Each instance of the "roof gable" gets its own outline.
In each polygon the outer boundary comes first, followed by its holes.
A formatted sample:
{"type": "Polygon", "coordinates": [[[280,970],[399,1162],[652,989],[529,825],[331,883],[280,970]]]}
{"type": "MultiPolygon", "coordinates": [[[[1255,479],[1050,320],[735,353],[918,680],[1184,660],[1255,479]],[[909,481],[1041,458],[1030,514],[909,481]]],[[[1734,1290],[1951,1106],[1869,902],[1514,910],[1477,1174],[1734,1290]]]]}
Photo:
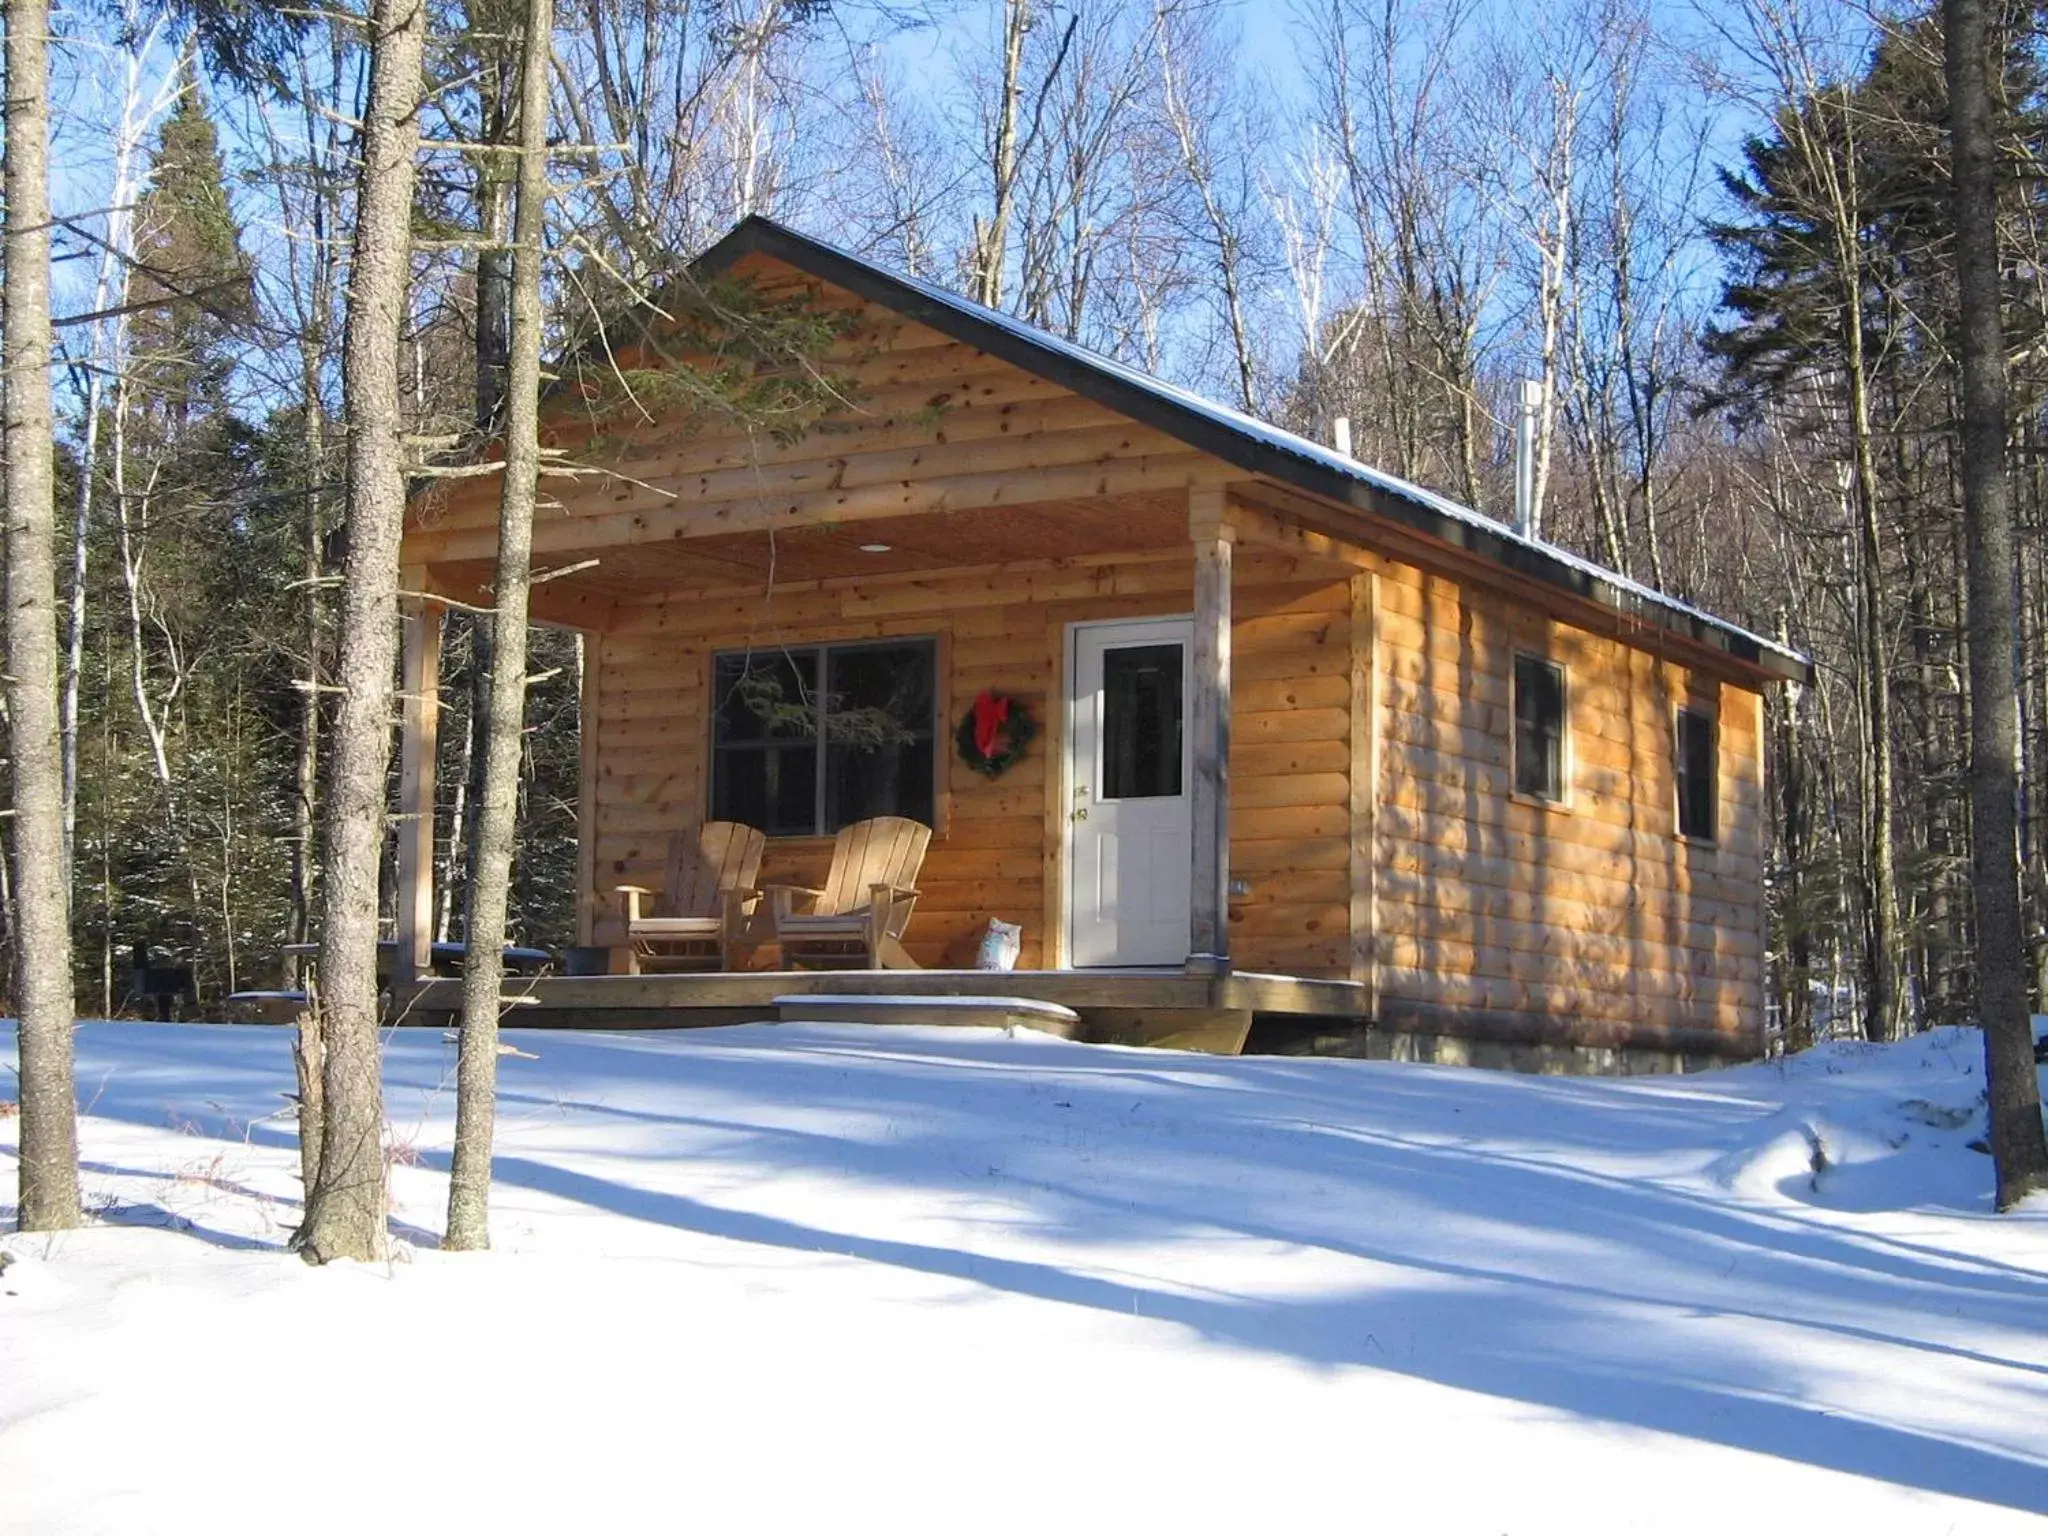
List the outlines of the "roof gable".
{"type": "Polygon", "coordinates": [[[1775,676],[1806,681],[1812,673],[1806,658],[1757,634],[1538,539],[1524,535],[1451,500],[1282,429],[1192,393],[921,280],[905,277],[760,216],[751,216],[694,262],[699,272],[720,272],[756,251],[1096,401],[1253,475],[1273,480],[1327,503],[1410,530],[1521,576],[1717,650],[1775,676]]]}

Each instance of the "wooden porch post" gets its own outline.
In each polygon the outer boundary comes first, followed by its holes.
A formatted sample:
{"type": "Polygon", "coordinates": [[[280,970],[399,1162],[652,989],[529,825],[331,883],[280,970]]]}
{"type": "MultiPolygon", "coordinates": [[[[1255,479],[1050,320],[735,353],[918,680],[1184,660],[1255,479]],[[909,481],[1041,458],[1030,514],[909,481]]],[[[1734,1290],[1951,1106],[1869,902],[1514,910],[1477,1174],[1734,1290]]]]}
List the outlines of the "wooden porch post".
{"type": "MultiPolygon", "coordinates": [[[[438,604],[409,598],[404,606],[401,699],[401,769],[397,859],[396,955],[392,978],[399,983],[413,982],[430,972],[434,906],[434,814],[438,735],[439,685],[444,609],[438,604]]],[[[409,572],[403,586],[417,592],[424,584],[423,573],[409,572]]]]}
{"type": "Polygon", "coordinates": [[[1186,968],[1193,973],[1220,974],[1230,971],[1227,900],[1229,877],[1229,765],[1231,694],[1231,571],[1236,530],[1229,519],[1226,497],[1219,487],[1199,487],[1190,491],[1190,529],[1195,558],[1191,701],[1189,711],[1191,754],[1191,943],[1186,968]]]}

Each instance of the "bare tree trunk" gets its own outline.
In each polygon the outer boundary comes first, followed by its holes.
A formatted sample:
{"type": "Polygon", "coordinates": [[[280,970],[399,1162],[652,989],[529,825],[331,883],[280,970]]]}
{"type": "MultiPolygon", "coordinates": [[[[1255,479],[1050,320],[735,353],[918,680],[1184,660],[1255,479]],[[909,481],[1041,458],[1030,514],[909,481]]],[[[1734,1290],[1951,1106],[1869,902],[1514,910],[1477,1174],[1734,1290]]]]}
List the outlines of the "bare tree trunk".
{"type": "MultiPolygon", "coordinates": [[[[127,481],[126,434],[130,398],[129,383],[125,376],[116,383],[113,417],[113,492],[129,629],[130,681],[138,716],[149,742],[155,774],[169,801],[175,792],[167,751],[167,728],[149,698],[142,598],[142,551],[136,533],[127,481]]],[[[145,510],[152,496],[162,460],[152,462],[148,484],[139,497],[145,510]]]]}
{"type": "Polygon", "coordinates": [[[110,703],[113,695],[112,648],[103,646],[100,681],[101,727],[99,742],[100,785],[98,822],[100,862],[99,885],[103,917],[100,946],[101,1013],[110,1017],[114,1009],[113,988],[115,929],[118,889],[113,875],[110,801],[113,724],[110,703]]]}
{"type": "MultiPolygon", "coordinates": [[[[500,154],[477,155],[478,248],[475,267],[474,429],[480,444],[498,438],[506,427],[506,392],[509,386],[513,260],[508,228],[513,212],[513,182],[506,180],[500,154]]],[[[486,617],[470,616],[469,706],[465,720],[460,772],[456,779],[444,879],[438,888],[437,938],[451,938],[457,900],[462,902],[463,933],[467,936],[474,885],[467,875],[476,867],[484,757],[479,726],[487,728],[492,631],[486,617]]],[[[516,82],[502,63],[508,52],[501,34],[510,30],[509,13],[489,13],[485,24],[491,34],[480,50],[489,57],[479,89],[485,100],[481,128],[483,140],[494,147],[507,140],[516,82]]],[[[470,20],[475,25],[480,8],[472,5],[470,20]]]]}
{"type": "Polygon", "coordinates": [[[467,622],[471,639],[468,693],[450,815],[451,832],[437,861],[439,868],[435,891],[434,941],[447,943],[454,938],[454,914],[459,900],[464,903],[464,923],[469,919],[466,904],[470,870],[475,864],[475,811],[473,787],[480,792],[478,733],[479,716],[484,712],[488,682],[485,670],[486,647],[482,642],[482,625],[479,616],[469,616],[467,622]]]}
{"type": "MultiPolygon", "coordinates": [[[[323,582],[326,562],[324,488],[329,471],[327,422],[322,376],[328,353],[338,261],[331,235],[338,216],[340,127],[335,118],[318,113],[315,92],[302,81],[299,92],[309,184],[303,214],[310,238],[285,245],[291,292],[304,295],[297,340],[301,404],[300,449],[305,484],[300,506],[299,603],[304,666],[294,766],[294,796],[287,943],[301,945],[312,937],[318,846],[318,800],[322,715],[321,690],[326,674],[323,582]]],[[[315,968],[309,959],[287,954],[281,964],[283,986],[309,989],[315,968]]],[[[278,141],[267,110],[260,116],[275,161],[294,153],[278,141]]],[[[301,1142],[318,1134],[301,1097],[301,1142]]],[[[317,1028],[317,1012],[309,1007],[302,1015],[300,1029],[317,1028]]],[[[339,31],[330,32],[329,48],[340,48],[339,31]]]]}
{"type": "MultiPolygon", "coordinates": [[[[76,827],[80,687],[84,660],[92,496],[96,478],[104,377],[95,365],[86,387],[84,440],[76,475],[67,643],[60,714],[64,823],[66,862],[69,867],[76,827]]],[[[95,307],[105,307],[105,300],[96,292],[95,307]]],[[[115,199],[124,200],[128,193],[117,189],[115,199]]],[[[98,348],[94,348],[94,363],[99,363],[98,348]]]]}
{"type": "Polygon", "coordinates": [[[480,245],[476,260],[475,408],[474,420],[478,436],[486,441],[497,435],[503,420],[509,361],[509,280],[505,228],[509,188],[492,162],[500,157],[488,154],[478,157],[483,161],[477,189],[480,245]]]}
{"type": "Polygon", "coordinates": [[[20,1119],[18,1224],[25,1231],[65,1229],[80,1223],[68,882],[65,867],[64,784],[59,718],[50,294],[48,0],[6,0],[4,333],[7,704],[14,779],[14,834],[20,1119]]]}
{"type": "Polygon", "coordinates": [[[1847,316],[1849,408],[1852,434],[1858,590],[1857,617],[1864,713],[1868,734],[1864,772],[1868,837],[1864,852],[1866,1005],[1864,1012],[1866,1037],[1879,1042],[1903,1037],[1906,1017],[1899,962],[1902,941],[1897,889],[1893,779],[1891,688],[1884,645],[1882,544],[1861,320],[1851,299],[1847,316]]]}
{"type": "Polygon", "coordinates": [[[1943,0],[1953,171],[1953,205],[1960,318],[1958,351],[1962,386],[1961,461],[1968,582],[1967,638],[1970,685],[1972,865],[1977,925],[1977,998],[1985,1051],[1997,1208],[2004,1210],[2048,1183],[2048,1141],[2044,1136],[2028,1009],[2016,842],[2018,724],[2013,672],[2015,624],[2013,575],[2018,557],[2006,474],[2009,415],[1997,241],[1997,167],[1989,80],[1992,58],[1982,0],[1943,0]]]}
{"type": "MultiPolygon", "coordinates": [[[[337,265],[330,238],[337,184],[330,171],[337,159],[338,129],[330,119],[325,126],[325,154],[316,154],[316,184],[309,201],[311,282],[305,325],[300,337],[301,447],[305,485],[300,521],[301,628],[305,671],[295,755],[291,891],[288,927],[291,944],[305,944],[314,932],[319,824],[318,813],[322,726],[322,688],[326,675],[323,583],[326,561],[323,485],[328,472],[327,423],[321,378],[330,328],[337,265]]],[[[294,955],[285,960],[283,984],[303,990],[306,996],[297,1018],[294,1057],[298,1096],[297,1115],[303,1198],[308,1201],[320,1167],[324,1124],[324,1053],[316,964],[294,955]]],[[[308,145],[321,144],[309,104],[306,128],[308,145]]]]}
{"type": "MultiPolygon", "coordinates": [[[[319,382],[321,346],[316,332],[301,340],[301,380],[303,399],[301,442],[307,480],[301,512],[300,569],[305,676],[299,712],[296,758],[289,942],[305,943],[312,927],[320,739],[320,692],[324,673],[321,589],[324,561],[324,530],[320,484],[325,472],[325,422],[319,382]]],[[[308,969],[288,962],[286,985],[299,984],[308,969]]]]}
{"type": "Polygon", "coordinates": [[[1868,735],[1863,771],[1867,832],[1862,875],[1865,897],[1864,965],[1867,988],[1864,1010],[1865,1037],[1878,1042],[1903,1037],[1906,1017],[1899,961],[1902,945],[1897,886],[1891,692],[1884,642],[1883,536],[1879,518],[1879,480],[1875,463],[1863,311],[1866,298],[1863,256],[1855,221],[1862,204],[1856,177],[1858,153],[1852,144],[1841,151],[1835,175],[1852,178],[1847,185],[1834,183],[1833,224],[1843,287],[1841,300],[1851,466],[1858,593],[1856,618],[1863,714],[1868,735]]]}
{"type": "Polygon", "coordinates": [[[506,414],[506,457],[502,489],[483,769],[466,941],[456,1123],[446,1249],[488,1249],[488,1202],[494,1129],[499,1006],[523,729],[532,534],[539,470],[538,428],[549,86],[552,62],[553,0],[529,0],[520,97],[520,165],[513,235],[514,259],[506,414]]]}
{"type": "Polygon", "coordinates": [[[398,554],[405,502],[399,372],[410,257],[410,228],[427,13],[426,0],[374,0],[369,17],[370,89],[364,124],[344,348],[344,384],[347,419],[347,554],[337,660],[340,689],[329,789],[319,965],[323,1042],[323,1126],[320,1165],[295,1243],[310,1262],[383,1256],[386,1202],[377,1006],[378,885],[385,820],[398,600],[398,554]]]}
{"type": "MultiPolygon", "coordinates": [[[[1178,56],[1182,39],[1201,36],[1188,30],[1195,23],[1165,0],[1155,0],[1154,27],[1159,58],[1164,110],[1179,149],[1183,171],[1201,203],[1214,249],[1214,269],[1221,288],[1223,315],[1232,350],[1238,406],[1249,414],[1257,411],[1257,366],[1244,299],[1244,240],[1239,220],[1226,205],[1218,187],[1217,158],[1209,137],[1216,127],[1213,112],[1204,116],[1198,105],[1194,82],[1183,79],[1183,62],[1178,56]]],[[[1206,62],[1197,51],[1190,62],[1198,72],[1206,62]]]]}
{"type": "Polygon", "coordinates": [[[974,299],[992,309],[1002,306],[1006,250],[1016,180],[1018,119],[1024,43],[1030,25],[1029,0],[1004,0],[1004,63],[991,160],[993,207],[986,226],[976,219],[974,299]]]}

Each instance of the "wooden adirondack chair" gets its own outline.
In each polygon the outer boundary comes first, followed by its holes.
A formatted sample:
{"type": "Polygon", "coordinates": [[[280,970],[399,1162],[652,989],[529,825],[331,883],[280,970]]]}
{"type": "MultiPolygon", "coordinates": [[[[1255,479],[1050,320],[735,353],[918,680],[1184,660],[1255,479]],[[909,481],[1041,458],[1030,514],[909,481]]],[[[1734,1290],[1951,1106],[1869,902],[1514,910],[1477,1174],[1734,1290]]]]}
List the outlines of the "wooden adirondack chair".
{"type": "Polygon", "coordinates": [[[931,835],[931,828],[906,818],[880,817],[848,825],[837,834],[827,885],[822,889],[772,884],[767,887],[776,938],[787,967],[918,969],[901,942],[919,893],[914,887],[931,835]],[[797,906],[807,900],[810,910],[799,912],[797,906]]]}
{"type": "Polygon", "coordinates": [[[747,936],[748,923],[759,906],[760,892],[754,888],[764,851],[766,835],[754,828],[733,822],[715,821],[673,835],[662,892],[635,885],[617,886],[626,910],[630,972],[637,975],[642,969],[689,970],[731,969],[735,950],[747,936]],[[651,900],[651,909],[643,910],[643,898],[651,900]]]}

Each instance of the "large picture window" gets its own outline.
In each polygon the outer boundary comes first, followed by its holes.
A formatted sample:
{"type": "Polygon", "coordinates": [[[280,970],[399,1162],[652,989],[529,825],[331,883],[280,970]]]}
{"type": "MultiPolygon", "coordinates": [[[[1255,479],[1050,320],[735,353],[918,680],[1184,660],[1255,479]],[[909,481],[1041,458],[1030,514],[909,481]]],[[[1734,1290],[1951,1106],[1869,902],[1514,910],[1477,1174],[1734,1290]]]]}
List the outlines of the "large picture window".
{"type": "Polygon", "coordinates": [[[878,815],[898,815],[933,823],[936,644],[929,639],[786,648],[717,655],[713,670],[713,750],[711,816],[755,826],[772,836],[828,835],[850,823],[878,815]]]}

